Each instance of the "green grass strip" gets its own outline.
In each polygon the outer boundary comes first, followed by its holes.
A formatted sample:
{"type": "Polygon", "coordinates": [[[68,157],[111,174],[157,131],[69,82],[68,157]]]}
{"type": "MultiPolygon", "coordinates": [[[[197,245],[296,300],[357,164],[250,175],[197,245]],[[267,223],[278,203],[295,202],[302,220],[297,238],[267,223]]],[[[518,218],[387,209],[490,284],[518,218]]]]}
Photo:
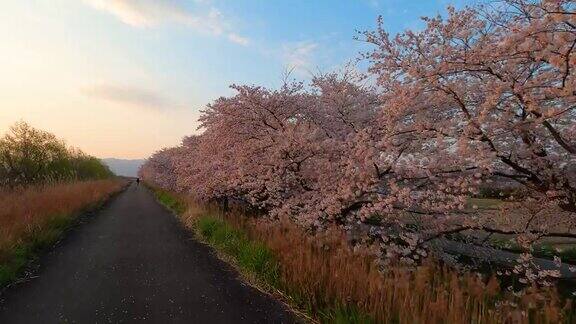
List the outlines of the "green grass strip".
{"type": "Polygon", "coordinates": [[[260,280],[273,287],[278,287],[280,280],[279,266],[272,253],[264,244],[249,240],[246,235],[228,224],[223,220],[207,216],[201,216],[197,221],[196,226],[203,239],[220,251],[233,258],[241,269],[255,276],[260,280]]]}
{"type": "Polygon", "coordinates": [[[148,186],[150,190],[151,189],[155,195],[158,201],[166,207],[174,212],[175,214],[180,215],[185,212],[186,208],[185,203],[180,200],[176,197],[165,191],[148,186]]]}

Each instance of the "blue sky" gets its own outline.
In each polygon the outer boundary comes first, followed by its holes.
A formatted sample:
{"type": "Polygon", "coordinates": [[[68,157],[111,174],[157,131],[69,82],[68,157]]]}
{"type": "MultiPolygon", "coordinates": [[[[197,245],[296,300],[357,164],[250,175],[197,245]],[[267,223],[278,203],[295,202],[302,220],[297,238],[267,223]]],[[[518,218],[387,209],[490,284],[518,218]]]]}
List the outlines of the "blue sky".
{"type": "Polygon", "coordinates": [[[409,28],[416,29],[422,26],[419,17],[444,13],[447,5],[464,6],[473,0],[419,0],[293,1],[237,0],[233,1],[211,0],[7,0],[0,5],[0,69],[0,133],[15,121],[23,119],[36,126],[53,132],[90,153],[102,157],[145,157],[163,146],[176,144],[183,135],[195,132],[199,110],[218,96],[231,94],[227,85],[248,83],[275,87],[279,85],[285,71],[293,68],[295,77],[305,79],[310,76],[309,71],[332,71],[357,58],[359,52],[370,48],[353,39],[357,30],[374,30],[377,16],[383,15],[385,27],[393,34],[409,28]]]}

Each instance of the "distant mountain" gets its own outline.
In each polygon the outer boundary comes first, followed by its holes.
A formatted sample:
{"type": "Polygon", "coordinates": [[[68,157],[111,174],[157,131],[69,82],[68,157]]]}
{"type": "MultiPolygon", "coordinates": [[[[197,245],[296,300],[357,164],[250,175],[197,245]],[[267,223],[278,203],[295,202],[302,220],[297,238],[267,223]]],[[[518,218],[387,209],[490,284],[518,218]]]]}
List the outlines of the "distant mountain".
{"type": "Polygon", "coordinates": [[[101,159],[110,169],[113,172],[117,175],[122,176],[132,177],[136,177],[140,166],[146,161],[143,159],[123,159],[109,158],[101,159]]]}

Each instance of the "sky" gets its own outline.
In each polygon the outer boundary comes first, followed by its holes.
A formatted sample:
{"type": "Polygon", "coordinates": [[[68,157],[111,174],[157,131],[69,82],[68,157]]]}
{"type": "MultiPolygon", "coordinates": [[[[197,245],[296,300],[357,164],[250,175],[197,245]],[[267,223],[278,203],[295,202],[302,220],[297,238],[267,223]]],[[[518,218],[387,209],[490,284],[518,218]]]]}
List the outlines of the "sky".
{"type": "Polygon", "coordinates": [[[292,70],[292,77],[307,80],[312,73],[336,71],[358,58],[360,53],[371,49],[368,45],[354,39],[358,31],[375,29],[377,15],[382,15],[385,28],[392,34],[406,30],[423,28],[419,17],[443,14],[447,5],[462,7],[474,0],[235,0],[231,1],[215,0],[2,0],[0,4],[0,135],[16,122],[22,120],[35,127],[49,131],[89,154],[99,157],[144,158],[162,147],[177,145],[184,135],[196,133],[201,109],[216,98],[233,94],[229,88],[230,84],[256,84],[274,88],[280,85],[287,70],[292,70]]]}

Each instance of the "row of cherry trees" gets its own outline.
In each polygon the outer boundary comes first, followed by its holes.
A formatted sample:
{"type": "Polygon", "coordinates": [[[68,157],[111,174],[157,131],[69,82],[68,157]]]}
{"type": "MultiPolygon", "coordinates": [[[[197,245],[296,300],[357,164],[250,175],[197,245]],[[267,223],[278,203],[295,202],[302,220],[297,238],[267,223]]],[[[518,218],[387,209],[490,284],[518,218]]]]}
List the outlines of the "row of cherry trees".
{"type": "Polygon", "coordinates": [[[426,28],[418,32],[407,31],[393,37],[387,34],[380,23],[376,31],[363,33],[358,38],[374,45],[374,50],[364,56],[370,63],[369,73],[361,77],[353,73],[330,74],[313,78],[310,84],[287,82],[278,91],[256,86],[233,86],[235,96],[219,99],[206,107],[200,120],[203,133],[185,138],[180,146],[162,150],[151,157],[141,170],[143,179],[163,188],[193,193],[198,199],[241,202],[264,211],[272,217],[288,217],[309,228],[319,230],[329,223],[349,227],[364,224],[365,238],[378,239],[386,256],[414,260],[426,255],[425,244],[443,235],[459,233],[489,233],[514,234],[519,242],[526,246],[544,236],[576,237],[576,178],[576,4],[568,0],[506,0],[494,4],[460,10],[449,8],[447,18],[425,18],[426,28]],[[498,178],[519,184],[528,192],[525,202],[509,204],[499,212],[479,212],[466,208],[467,199],[498,178]]]}

